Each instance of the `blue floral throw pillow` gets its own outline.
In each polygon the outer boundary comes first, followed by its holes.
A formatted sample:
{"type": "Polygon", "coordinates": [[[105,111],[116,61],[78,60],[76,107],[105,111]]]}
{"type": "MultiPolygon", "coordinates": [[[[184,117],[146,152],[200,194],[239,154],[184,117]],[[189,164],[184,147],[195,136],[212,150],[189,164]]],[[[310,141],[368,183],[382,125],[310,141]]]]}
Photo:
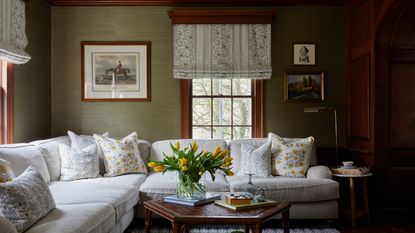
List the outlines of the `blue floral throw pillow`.
{"type": "Polygon", "coordinates": [[[41,218],[48,214],[52,210],[56,207],[55,203],[49,188],[42,177],[33,166],[29,166],[20,176],[7,183],[0,183],[0,216],[7,218],[14,224],[18,232],[23,232],[30,227],[41,218]]]}

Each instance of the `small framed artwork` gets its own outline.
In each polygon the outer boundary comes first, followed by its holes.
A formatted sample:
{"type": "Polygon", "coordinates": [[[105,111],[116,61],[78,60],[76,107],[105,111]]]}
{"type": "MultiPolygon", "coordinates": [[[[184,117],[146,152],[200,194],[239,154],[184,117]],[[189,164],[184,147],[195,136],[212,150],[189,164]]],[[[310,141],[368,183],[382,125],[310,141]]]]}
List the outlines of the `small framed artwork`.
{"type": "Polygon", "coordinates": [[[289,102],[292,101],[302,102],[303,101],[314,101],[316,102],[324,100],[324,72],[314,71],[308,72],[285,72],[284,79],[284,99],[289,102]]]}
{"type": "Polygon", "coordinates": [[[151,43],[147,41],[143,42],[97,42],[81,41],[82,79],[82,101],[110,101],[114,102],[127,101],[151,101],[150,93],[151,47],[151,43]]]}
{"type": "Polygon", "coordinates": [[[316,65],[317,63],[316,56],[317,50],[317,45],[314,43],[294,43],[293,46],[293,64],[296,65],[316,65]]]}

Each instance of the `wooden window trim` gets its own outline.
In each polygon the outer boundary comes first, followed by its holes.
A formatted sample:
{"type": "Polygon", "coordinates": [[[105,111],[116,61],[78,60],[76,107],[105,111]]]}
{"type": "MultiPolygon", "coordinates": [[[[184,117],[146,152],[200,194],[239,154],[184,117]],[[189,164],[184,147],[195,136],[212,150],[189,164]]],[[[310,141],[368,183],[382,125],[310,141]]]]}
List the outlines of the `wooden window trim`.
{"type": "MultiPolygon", "coordinates": [[[[192,112],[192,108],[190,99],[191,97],[191,80],[180,80],[180,96],[181,126],[181,138],[191,138],[191,119],[190,115],[192,112]]],[[[264,100],[263,95],[263,80],[255,80],[253,86],[253,103],[252,110],[253,108],[252,130],[252,134],[254,138],[262,138],[264,125],[263,124],[263,104],[264,100]]]]}
{"type": "Polygon", "coordinates": [[[8,63],[4,61],[0,61],[1,65],[0,80],[1,85],[0,102],[1,111],[0,114],[0,144],[9,144],[14,142],[14,86],[13,67],[13,63],[8,63]]]}

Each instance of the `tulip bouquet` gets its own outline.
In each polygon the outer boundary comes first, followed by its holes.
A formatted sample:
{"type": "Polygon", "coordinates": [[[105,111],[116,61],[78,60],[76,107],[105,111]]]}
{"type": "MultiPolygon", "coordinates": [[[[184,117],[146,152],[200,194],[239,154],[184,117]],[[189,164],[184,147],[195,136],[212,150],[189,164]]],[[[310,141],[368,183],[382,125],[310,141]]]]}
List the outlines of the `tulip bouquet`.
{"type": "Polygon", "coordinates": [[[224,150],[222,151],[219,145],[213,152],[203,151],[197,153],[198,147],[197,143],[193,142],[187,147],[180,149],[180,143],[176,141],[175,145],[171,144],[170,145],[172,151],[171,155],[165,155],[163,161],[150,161],[148,166],[153,168],[155,172],[178,171],[178,182],[176,194],[179,198],[202,198],[206,192],[205,185],[201,182],[199,182],[202,176],[207,172],[211,175],[213,182],[215,179],[215,174],[217,170],[223,171],[227,175],[232,176],[233,174],[230,167],[232,163],[233,158],[229,156],[229,150],[224,150]]]}

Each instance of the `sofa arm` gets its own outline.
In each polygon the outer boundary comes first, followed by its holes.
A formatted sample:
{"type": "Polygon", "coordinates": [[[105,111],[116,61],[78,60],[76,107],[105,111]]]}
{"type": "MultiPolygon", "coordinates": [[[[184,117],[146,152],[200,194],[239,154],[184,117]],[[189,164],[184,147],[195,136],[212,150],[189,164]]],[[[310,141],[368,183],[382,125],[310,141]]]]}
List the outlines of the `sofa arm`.
{"type": "Polygon", "coordinates": [[[17,231],[14,225],[6,218],[0,216],[0,228],[2,233],[4,232],[5,233],[17,233],[17,231]]]}
{"type": "Polygon", "coordinates": [[[312,179],[332,179],[332,172],[327,166],[323,166],[319,165],[320,166],[313,166],[308,169],[306,177],[312,179]]]}

